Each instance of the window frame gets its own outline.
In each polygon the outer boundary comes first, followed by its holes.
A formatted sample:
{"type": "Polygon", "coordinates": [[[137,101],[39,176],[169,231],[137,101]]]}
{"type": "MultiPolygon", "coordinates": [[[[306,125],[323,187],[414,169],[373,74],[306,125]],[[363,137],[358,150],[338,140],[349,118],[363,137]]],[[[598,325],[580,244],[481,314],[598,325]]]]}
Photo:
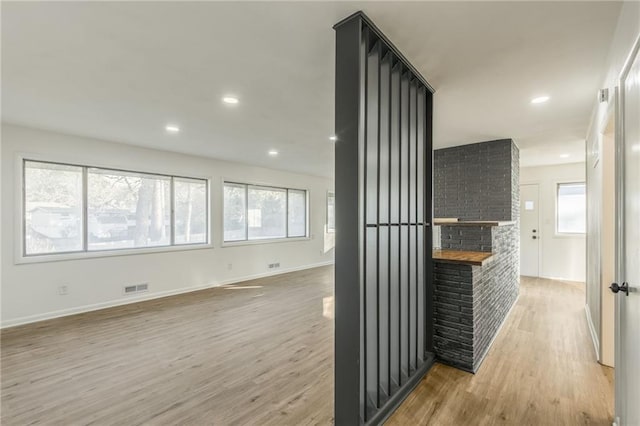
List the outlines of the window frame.
{"type": "Polygon", "coordinates": [[[244,245],[264,244],[310,240],[310,190],[302,188],[287,187],[265,183],[242,182],[232,179],[226,179],[222,178],[221,199],[222,212],[221,217],[221,247],[230,247],[244,245]],[[268,238],[254,239],[249,239],[249,223],[248,219],[249,203],[249,187],[282,190],[286,192],[285,227],[285,236],[268,238]],[[244,186],[245,196],[245,239],[239,240],[225,240],[225,226],[224,217],[225,213],[224,191],[227,184],[240,186],[244,186]],[[297,191],[305,193],[305,236],[289,236],[289,191],[297,191]]]}
{"type": "Polygon", "coordinates": [[[327,191],[326,202],[326,225],[327,233],[335,233],[335,191],[327,191]],[[333,197],[333,206],[334,226],[330,228],[329,213],[329,199],[333,197]]]}
{"type": "Polygon", "coordinates": [[[17,243],[15,249],[15,264],[50,262],[79,259],[155,253],[163,252],[208,249],[213,248],[212,242],[211,193],[211,178],[190,176],[151,171],[145,171],[80,162],[73,162],[51,158],[56,156],[28,155],[18,154],[16,164],[16,179],[20,186],[16,196],[16,217],[20,222],[20,226],[14,226],[17,243]],[[88,175],[89,169],[96,169],[109,172],[116,172],[167,178],[170,183],[170,233],[169,244],[145,247],[131,247],[96,250],[88,250],[88,234],[89,230],[88,215],[88,175]],[[26,199],[26,166],[27,162],[51,164],[63,166],[79,167],[82,171],[81,201],[82,205],[82,250],[46,253],[27,254],[26,237],[26,199]],[[174,179],[183,179],[193,181],[202,181],[205,185],[206,200],[205,204],[206,212],[206,241],[202,243],[175,244],[175,196],[174,179]]]}
{"type": "Polygon", "coordinates": [[[587,194],[586,181],[576,180],[578,181],[561,181],[555,182],[555,214],[554,233],[555,237],[561,238],[582,237],[586,237],[586,221],[585,224],[585,232],[563,232],[559,231],[560,220],[559,213],[560,215],[559,206],[560,187],[564,185],[584,185],[585,189],[585,216],[587,207],[586,205],[587,201],[586,200],[587,194]]]}

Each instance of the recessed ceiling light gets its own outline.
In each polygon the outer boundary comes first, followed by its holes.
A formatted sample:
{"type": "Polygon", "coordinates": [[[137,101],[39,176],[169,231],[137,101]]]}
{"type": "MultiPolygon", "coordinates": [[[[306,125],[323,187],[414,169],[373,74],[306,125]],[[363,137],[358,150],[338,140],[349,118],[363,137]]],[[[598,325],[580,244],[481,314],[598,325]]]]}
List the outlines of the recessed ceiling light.
{"type": "Polygon", "coordinates": [[[269,150],[268,153],[271,156],[277,156],[279,152],[276,150],[269,150]]]}
{"type": "Polygon", "coordinates": [[[234,96],[229,95],[222,98],[223,102],[227,104],[237,104],[239,103],[239,99],[238,98],[234,96]]]}
{"type": "Polygon", "coordinates": [[[177,133],[181,130],[180,129],[178,126],[174,125],[166,125],[165,128],[166,131],[170,133],[177,133]]]}
{"type": "Polygon", "coordinates": [[[566,153],[562,154],[561,153],[560,158],[569,158],[570,156],[570,154],[566,153]]]}
{"type": "Polygon", "coordinates": [[[533,98],[531,101],[532,104],[538,104],[546,102],[551,98],[548,96],[538,96],[540,97],[533,98]]]}
{"type": "Polygon", "coordinates": [[[333,135],[328,138],[332,141],[337,141],[337,136],[333,135]]]}

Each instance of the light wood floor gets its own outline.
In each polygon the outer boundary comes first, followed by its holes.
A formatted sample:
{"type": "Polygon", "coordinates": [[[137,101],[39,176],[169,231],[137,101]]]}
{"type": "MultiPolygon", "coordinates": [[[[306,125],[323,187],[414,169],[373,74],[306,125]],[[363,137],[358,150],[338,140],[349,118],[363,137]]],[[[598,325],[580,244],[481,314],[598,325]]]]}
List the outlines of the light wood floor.
{"type": "Polygon", "coordinates": [[[2,387],[1,422],[3,426],[37,424],[56,425],[178,425],[280,425],[331,424],[333,415],[333,321],[323,315],[323,301],[333,296],[333,268],[324,267],[246,282],[225,288],[218,288],[9,329],[2,332],[2,387]]]}
{"type": "Polygon", "coordinates": [[[520,297],[481,367],[475,376],[437,363],[386,424],[390,426],[404,425],[611,425],[613,418],[613,369],[597,364],[584,312],[585,295],[583,284],[522,277],[520,297]]]}
{"type": "MultiPolygon", "coordinates": [[[[13,328],[2,331],[2,384],[1,425],[53,424],[58,425],[166,425],[296,425],[333,423],[333,324],[330,315],[333,290],[333,268],[324,267],[214,289],[13,328]]],[[[468,425],[491,424],[527,425],[576,424],[612,424],[612,370],[596,364],[584,316],[584,292],[581,285],[556,281],[523,279],[520,298],[477,375],[473,375],[437,364],[386,424],[393,425],[468,425]]]]}

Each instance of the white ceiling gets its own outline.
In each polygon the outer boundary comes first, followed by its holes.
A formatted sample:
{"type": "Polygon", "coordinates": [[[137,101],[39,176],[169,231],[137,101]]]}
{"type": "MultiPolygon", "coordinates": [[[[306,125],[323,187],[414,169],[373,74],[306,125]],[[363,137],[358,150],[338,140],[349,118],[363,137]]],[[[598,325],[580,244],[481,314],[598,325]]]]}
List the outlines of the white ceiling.
{"type": "Polygon", "coordinates": [[[521,165],[532,165],[582,161],[587,127],[621,3],[609,2],[477,2],[275,3],[137,2],[131,3],[59,2],[2,2],[2,121],[126,143],[330,177],[333,169],[333,145],[328,139],[333,130],[334,74],[334,32],[331,25],[355,11],[364,10],[435,88],[434,144],[438,148],[501,138],[513,138],[521,149],[521,165]],[[232,93],[240,97],[239,106],[222,105],[221,96],[232,93]],[[530,98],[543,94],[552,96],[548,104],[530,105],[530,98]],[[174,136],[163,131],[166,123],[177,123],[183,131],[174,136]],[[267,156],[269,148],[281,151],[277,158],[267,156]]]}

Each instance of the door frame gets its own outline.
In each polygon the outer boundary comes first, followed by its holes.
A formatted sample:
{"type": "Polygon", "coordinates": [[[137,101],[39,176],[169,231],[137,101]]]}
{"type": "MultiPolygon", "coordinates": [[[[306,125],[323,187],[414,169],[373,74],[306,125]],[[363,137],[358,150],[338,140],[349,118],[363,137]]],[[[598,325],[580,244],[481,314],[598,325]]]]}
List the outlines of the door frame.
{"type": "Polygon", "coordinates": [[[617,191],[618,179],[618,113],[618,102],[619,98],[618,87],[615,87],[607,102],[607,108],[605,114],[600,122],[599,128],[603,130],[598,134],[600,150],[599,157],[601,172],[600,217],[599,229],[600,233],[599,243],[600,257],[599,276],[600,290],[598,298],[598,310],[600,318],[600,323],[598,353],[598,361],[603,365],[615,368],[616,343],[618,340],[616,336],[616,309],[615,304],[619,298],[614,297],[614,309],[613,313],[614,321],[614,328],[612,337],[614,341],[614,357],[612,365],[603,362],[605,333],[608,334],[612,331],[605,332],[604,319],[604,314],[605,302],[603,291],[607,291],[610,284],[603,279],[603,273],[604,265],[602,255],[603,251],[603,243],[605,239],[604,232],[604,199],[605,163],[604,159],[605,155],[605,147],[607,131],[611,122],[613,122],[613,146],[614,173],[613,177],[614,185],[614,205],[613,244],[614,248],[613,259],[613,270],[614,280],[618,280],[617,269],[617,261],[619,250],[617,244],[618,240],[618,213],[619,209],[618,202],[620,198],[617,191]]]}
{"type": "MultiPolygon", "coordinates": [[[[624,222],[624,188],[625,166],[624,162],[625,152],[624,122],[625,110],[625,100],[624,85],[635,60],[640,53],[640,35],[635,41],[620,73],[616,89],[617,95],[616,134],[615,138],[616,148],[616,176],[615,180],[616,186],[615,190],[616,194],[616,278],[617,282],[623,282],[625,271],[624,251],[625,247],[624,222]]],[[[623,392],[626,387],[627,379],[623,370],[622,353],[624,349],[621,339],[621,330],[625,325],[623,321],[625,306],[622,298],[617,297],[615,315],[615,367],[614,376],[615,424],[620,425],[620,414],[626,412],[626,401],[623,392]]]]}
{"type": "MultiPolygon", "coordinates": [[[[538,221],[537,225],[538,237],[538,263],[537,267],[538,273],[537,277],[539,278],[541,276],[542,266],[542,258],[541,254],[542,236],[543,232],[542,232],[540,224],[541,224],[541,216],[543,207],[541,199],[540,189],[542,184],[540,180],[533,180],[531,181],[525,181],[519,183],[519,190],[521,195],[521,187],[524,185],[537,185],[538,189],[538,201],[537,199],[538,207],[538,221]]],[[[522,227],[522,223],[520,223],[520,227],[522,227]]],[[[520,242],[521,248],[522,246],[522,242],[520,242]]],[[[522,258],[522,251],[520,255],[522,258]]]]}

